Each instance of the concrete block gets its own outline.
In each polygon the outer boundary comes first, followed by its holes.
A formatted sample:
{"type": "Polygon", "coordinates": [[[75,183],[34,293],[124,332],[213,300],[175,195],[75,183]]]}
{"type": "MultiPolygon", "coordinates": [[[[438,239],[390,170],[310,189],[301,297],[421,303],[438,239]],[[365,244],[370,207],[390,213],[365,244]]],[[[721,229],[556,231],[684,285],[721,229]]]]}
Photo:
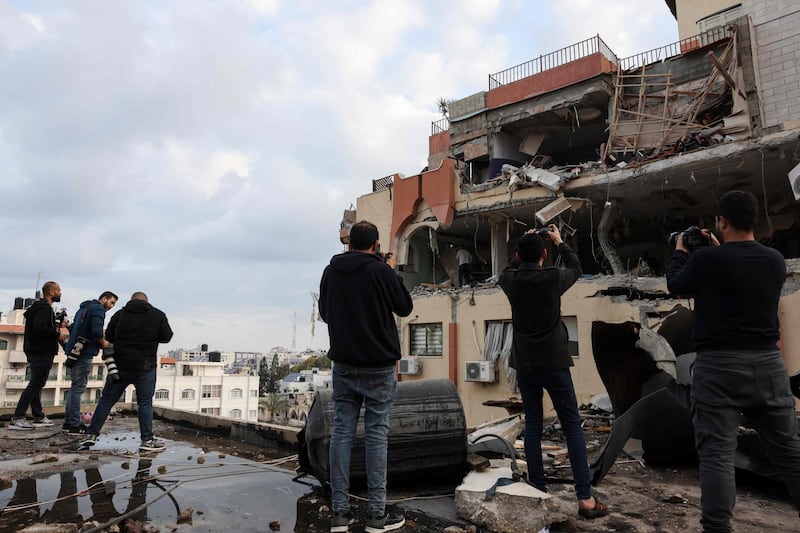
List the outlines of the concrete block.
{"type": "Polygon", "coordinates": [[[472,472],[467,475],[462,483],[455,491],[455,503],[458,516],[477,525],[498,533],[536,533],[556,522],[562,522],[572,517],[576,512],[576,504],[574,498],[569,504],[558,498],[540,491],[524,482],[518,482],[498,487],[491,501],[486,499],[486,492],[501,478],[512,478],[511,468],[497,468],[481,472],[472,472]]]}

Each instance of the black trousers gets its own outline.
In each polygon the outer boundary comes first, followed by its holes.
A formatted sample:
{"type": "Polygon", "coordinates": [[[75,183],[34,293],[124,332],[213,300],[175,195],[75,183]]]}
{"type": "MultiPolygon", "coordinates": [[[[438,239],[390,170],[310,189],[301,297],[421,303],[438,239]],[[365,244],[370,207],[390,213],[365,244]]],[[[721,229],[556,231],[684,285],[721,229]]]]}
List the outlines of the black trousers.
{"type": "Polygon", "coordinates": [[[45,417],[41,401],[41,392],[46,383],[55,355],[28,355],[26,354],[31,371],[31,377],[29,383],[21,395],[14,414],[14,418],[20,418],[25,417],[28,407],[30,406],[33,419],[45,417]]]}

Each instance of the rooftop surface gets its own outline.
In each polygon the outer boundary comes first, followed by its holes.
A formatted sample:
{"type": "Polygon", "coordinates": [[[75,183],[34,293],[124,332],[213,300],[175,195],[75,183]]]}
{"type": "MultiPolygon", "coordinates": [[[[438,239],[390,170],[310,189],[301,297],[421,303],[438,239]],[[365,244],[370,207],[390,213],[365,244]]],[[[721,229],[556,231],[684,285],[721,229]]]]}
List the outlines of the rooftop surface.
{"type": "MultiPolygon", "coordinates": [[[[155,420],[156,434],[167,442],[166,451],[139,454],[138,422],[135,415],[118,415],[107,423],[97,445],[91,451],[73,452],[68,450],[79,439],[62,435],[57,427],[29,432],[0,430],[0,531],[20,531],[35,524],[72,524],[73,531],[90,522],[97,528],[119,520],[119,531],[219,531],[260,532],[279,531],[314,532],[329,531],[329,502],[314,478],[296,478],[293,452],[266,449],[155,420]]],[[[598,532],[604,531],[651,532],[699,531],[699,488],[695,466],[649,467],[636,458],[621,457],[595,492],[612,507],[610,516],[592,521],[577,517],[563,531],[598,532]]],[[[453,487],[442,486],[422,474],[415,486],[390,487],[389,499],[404,511],[407,521],[405,532],[441,532],[452,525],[465,532],[469,523],[457,516],[453,487]]],[[[782,486],[752,478],[741,478],[734,524],[737,531],[797,531],[800,523],[782,486]]],[[[571,471],[563,464],[554,464],[549,474],[554,479],[549,493],[572,504],[575,496],[568,479],[571,471]]],[[[363,514],[363,493],[355,492],[353,500],[357,518],[363,514]]],[[[351,530],[356,533],[364,531],[357,523],[351,530]]]]}

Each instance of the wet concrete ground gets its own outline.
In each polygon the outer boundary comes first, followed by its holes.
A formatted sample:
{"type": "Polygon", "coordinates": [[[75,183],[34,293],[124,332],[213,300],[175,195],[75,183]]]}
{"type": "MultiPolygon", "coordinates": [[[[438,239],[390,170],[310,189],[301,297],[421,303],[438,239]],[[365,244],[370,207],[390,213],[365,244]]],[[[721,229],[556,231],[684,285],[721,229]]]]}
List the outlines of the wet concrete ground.
{"type": "MultiPolygon", "coordinates": [[[[267,450],[225,438],[155,421],[155,433],[168,444],[164,451],[139,453],[138,420],[132,416],[118,416],[106,424],[96,446],[87,451],[71,451],[81,438],[63,435],[58,426],[27,432],[0,429],[0,477],[9,482],[0,484],[0,531],[18,531],[35,524],[104,525],[130,514],[119,526],[121,531],[201,531],[210,532],[329,531],[329,501],[314,478],[296,479],[293,451],[267,450]]],[[[442,531],[450,525],[464,522],[456,518],[452,495],[453,487],[437,487],[433,484],[427,489],[394,490],[389,497],[402,500],[408,524],[402,531],[419,532],[442,531]]],[[[356,492],[354,511],[358,517],[362,512],[356,492]]],[[[351,529],[355,533],[364,529],[357,524],[351,529]]]]}

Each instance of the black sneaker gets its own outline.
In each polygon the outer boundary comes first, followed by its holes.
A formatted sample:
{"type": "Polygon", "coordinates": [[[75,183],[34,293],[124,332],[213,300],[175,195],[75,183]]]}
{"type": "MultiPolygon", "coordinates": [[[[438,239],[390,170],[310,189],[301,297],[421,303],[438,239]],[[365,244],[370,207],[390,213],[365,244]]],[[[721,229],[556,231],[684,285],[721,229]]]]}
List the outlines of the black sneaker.
{"type": "Polygon", "coordinates": [[[365,533],[378,533],[400,529],[405,523],[405,519],[403,515],[399,510],[387,508],[383,516],[378,516],[371,513],[366,523],[365,533]]]}
{"type": "Polygon", "coordinates": [[[79,444],[79,449],[88,449],[93,446],[97,443],[98,435],[90,434],[86,434],[85,438],[82,439],[79,444]]]}
{"type": "Polygon", "coordinates": [[[139,448],[140,451],[159,451],[164,450],[166,446],[164,442],[154,438],[147,441],[142,442],[139,448]]]}
{"type": "Polygon", "coordinates": [[[330,533],[345,533],[349,532],[349,526],[355,523],[355,519],[353,515],[350,511],[345,512],[334,512],[334,513],[331,519],[331,524],[330,533]]]}
{"type": "Polygon", "coordinates": [[[88,427],[81,424],[77,426],[72,426],[62,425],[62,431],[69,435],[82,435],[86,434],[88,427]]]}

